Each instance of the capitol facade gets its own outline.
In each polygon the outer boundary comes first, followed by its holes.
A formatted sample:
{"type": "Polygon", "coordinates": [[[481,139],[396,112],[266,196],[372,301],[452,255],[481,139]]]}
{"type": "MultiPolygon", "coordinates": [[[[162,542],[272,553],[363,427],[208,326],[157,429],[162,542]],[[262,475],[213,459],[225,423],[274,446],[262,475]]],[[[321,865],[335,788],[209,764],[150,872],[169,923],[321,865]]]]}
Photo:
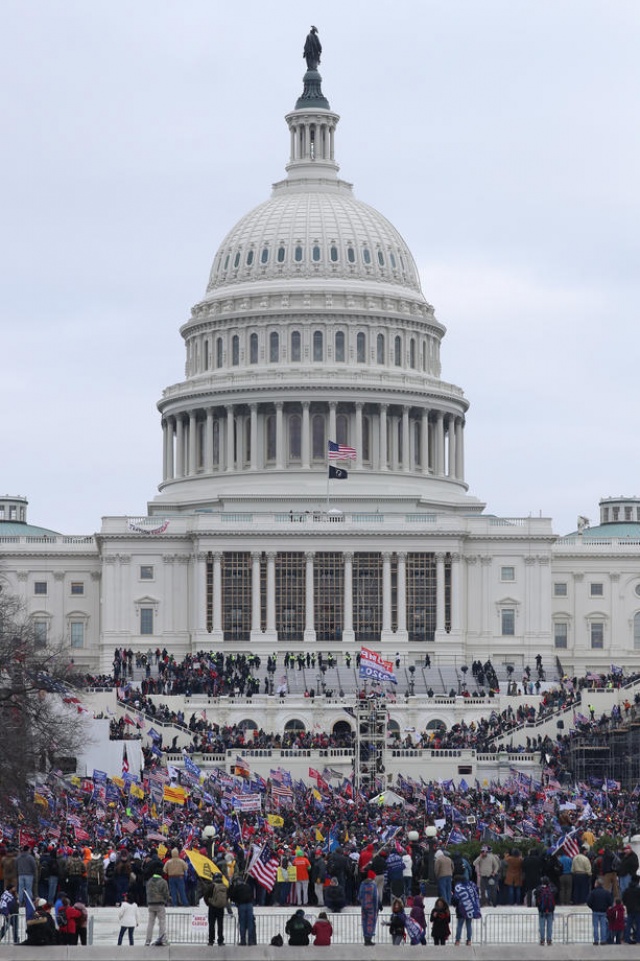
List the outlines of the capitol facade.
{"type": "Polygon", "coordinates": [[[274,184],[270,198],[238,220],[216,251],[206,289],[180,330],[186,353],[185,378],[165,388],[158,403],[162,440],[160,484],[145,516],[105,517],[100,531],[76,538],[28,524],[26,497],[0,497],[0,574],[6,589],[21,596],[41,640],[66,638],[78,667],[94,674],[111,671],[115,648],[166,650],[179,661],[188,653],[217,650],[275,655],[313,651],[355,656],[363,644],[399,664],[399,690],[425,694],[434,677],[467,679],[461,668],[489,658],[501,677],[518,677],[540,655],[549,675],[636,667],[640,645],[640,499],[606,497],[600,504],[600,524],[558,537],[548,517],[493,517],[469,490],[465,460],[468,402],[462,389],[442,376],[444,327],[423,292],[415,262],[403,237],[383,215],[355,197],[351,185],[338,177],[338,117],[324,95],[316,65],[304,75],[302,94],[286,117],[286,177],[274,184]]]}

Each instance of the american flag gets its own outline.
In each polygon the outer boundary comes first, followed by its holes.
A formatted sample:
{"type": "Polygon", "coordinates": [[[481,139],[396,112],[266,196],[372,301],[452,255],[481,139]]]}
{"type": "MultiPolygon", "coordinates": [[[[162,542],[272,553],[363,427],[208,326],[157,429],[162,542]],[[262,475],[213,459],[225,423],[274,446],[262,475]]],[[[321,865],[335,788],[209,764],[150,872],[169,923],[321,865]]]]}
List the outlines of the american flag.
{"type": "Polygon", "coordinates": [[[261,849],[255,846],[251,863],[248,870],[248,874],[254,878],[262,886],[270,892],[273,888],[277,877],[278,859],[266,844],[261,849]]]}
{"type": "Polygon", "coordinates": [[[331,441],[328,441],[328,456],[329,460],[355,459],[356,455],[356,450],[352,447],[331,441]]]}
{"type": "Polygon", "coordinates": [[[558,839],[552,853],[556,854],[556,853],[563,849],[566,855],[573,858],[579,854],[579,846],[575,836],[577,835],[578,829],[574,829],[574,830],[558,839]]]}

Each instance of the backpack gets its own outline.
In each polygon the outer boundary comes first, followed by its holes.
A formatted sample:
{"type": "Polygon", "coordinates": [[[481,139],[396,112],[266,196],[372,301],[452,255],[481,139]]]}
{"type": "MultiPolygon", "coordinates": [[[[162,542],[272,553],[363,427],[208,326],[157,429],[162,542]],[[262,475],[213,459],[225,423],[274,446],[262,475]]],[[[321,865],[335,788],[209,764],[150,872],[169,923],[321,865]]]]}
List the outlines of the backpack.
{"type": "Polygon", "coordinates": [[[225,908],[228,902],[227,890],[223,883],[215,883],[208,902],[213,908],[225,908]]]}
{"type": "Polygon", "coordinates": [[[62,928],[67,926],[68,922],[66,910],[65,906],[61,906],[57,913],[56,917],[58,928],[62,928]]]}
{"type": "Polygon", "coordinates": [[[537,905],[539,913],[544,914],[553,913],[555,906],[555,898],[552,890],[549,885],[542,885],[537,892],[537,905]]]}
{"type": "Polygon", "coordinates": [[[462,877],[466,881],[470,880],[470,867],[468,862],[461,854],[454,854],[452,859],[453,861],[453,877],[462,877]]]}

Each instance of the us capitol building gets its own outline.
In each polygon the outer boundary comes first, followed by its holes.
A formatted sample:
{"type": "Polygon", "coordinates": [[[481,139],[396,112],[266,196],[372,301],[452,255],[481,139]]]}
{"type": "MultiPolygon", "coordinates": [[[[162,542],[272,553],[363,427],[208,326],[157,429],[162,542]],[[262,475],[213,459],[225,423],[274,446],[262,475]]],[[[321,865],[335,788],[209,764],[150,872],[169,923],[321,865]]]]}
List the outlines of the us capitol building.
{"type": "MultiPolygon", "coordinates": [[[[165,648],[180,661],[189,652],[223,650],[267,655],[316,651],[355,655],[364,644],[399,664],[398,702],[410,681],[417,696],[444,679],[445,690],[463,667],[490,658],[500,677],[519,677],[540,654],[549,675],[635,666],[640,648],[640,500],[634,497],[607,498],[600,503],[600,524],[559,538],[547,517],[505,518],[485,514],[483,503],[468,491],[465,456],[468,402],[462,389],[442,377],[441,351],[445,329],[422,290],[416,265],[404,238],[383,215],[354,196],[351,184],[340,178],[336,144],[339,119],[323,93],[316,59],[308,56],[302,94],[286,117],[289,155],[284,179],[274,184],[270,198],[238,220],[215,253],[205,292],[180,328],[186,351],[185,378],[165,388],[158,405],[162,435],[161,480],[145,517],[104,517],[99,533],[72,538],[28,523],[26,497],[0,497],[0,571],[7,589],[21,596],[42,640],[66,637],[77,665],[93,673],[110,672],[116,646],[140,650],[165,648]]],[[[356,689],[354,669],[340,684],[356,689]]]]}

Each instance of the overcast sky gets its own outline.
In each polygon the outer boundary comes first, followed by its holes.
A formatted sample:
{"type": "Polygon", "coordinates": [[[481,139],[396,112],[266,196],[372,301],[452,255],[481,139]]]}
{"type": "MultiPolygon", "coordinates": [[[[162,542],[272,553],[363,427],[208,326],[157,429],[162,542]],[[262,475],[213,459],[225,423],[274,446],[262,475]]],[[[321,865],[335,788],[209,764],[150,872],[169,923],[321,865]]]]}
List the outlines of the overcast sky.
{"type": "Polygon", "coordinates": [[[640,2],[636,0],[455,0],[219,2],[200,0],[1,0],[0,95],[3,146],[0,155],[0,399],[0,491],[29,497],[29,521],[67,533],[92,533],[109,514],[144,514],[161,478],[161,429],[156,404],[164,387],[183,379],[185,354],[178,328],[203,294],[214,254],[227,231],[283,177],[290,141],[284,118],[302,90],[304,39],[311,23],[318,25],[322,46],[323,91],[341,118],[336,139],[337,158],[357,197],[379,209],[405,237],[418,263],[425,295],[448,330],[442,348],[442,378],[462,387],[471,404],[466,426],[466,473],[471,492],[499,516],[550,515],[559,534],[574,530],[578,513],[597,521],[600,496],[640,494],[637,445],[640,392],[640,2]]]}

